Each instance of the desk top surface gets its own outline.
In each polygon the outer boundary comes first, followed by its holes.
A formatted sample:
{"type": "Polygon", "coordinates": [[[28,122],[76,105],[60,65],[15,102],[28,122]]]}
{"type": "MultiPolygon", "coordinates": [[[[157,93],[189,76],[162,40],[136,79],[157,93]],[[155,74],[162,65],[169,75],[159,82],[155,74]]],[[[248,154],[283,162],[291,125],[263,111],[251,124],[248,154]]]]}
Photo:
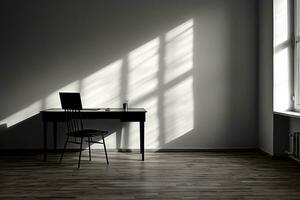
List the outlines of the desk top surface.
{"type": "MultiPolygon", "coordinates": [[[[128,110],[126,111],[123,110],[123,108],[85,108],[80,111],[82,112],[148,112],[143,108],[128,108],[128,110]]],[[[60,108],[50,108],[52,109],[47,109],[40,112],[64,112],[64,110],[60,108]]]]}

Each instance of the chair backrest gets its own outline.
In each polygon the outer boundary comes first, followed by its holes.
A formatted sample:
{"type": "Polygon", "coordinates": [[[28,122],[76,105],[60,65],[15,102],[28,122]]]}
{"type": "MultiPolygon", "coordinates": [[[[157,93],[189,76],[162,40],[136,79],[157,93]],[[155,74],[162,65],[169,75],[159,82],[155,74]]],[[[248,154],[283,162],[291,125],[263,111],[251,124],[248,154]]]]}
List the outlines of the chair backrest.
{"type": "Polygon", "coordinates": [[[80,93],[68,93],[60,92],[59,94],[62,108],[65,110],[65,118],[68,131],[69,132],[75,132],[83,129],[83,124],[81,116],[82,105],[80,95],[80,93]]]}

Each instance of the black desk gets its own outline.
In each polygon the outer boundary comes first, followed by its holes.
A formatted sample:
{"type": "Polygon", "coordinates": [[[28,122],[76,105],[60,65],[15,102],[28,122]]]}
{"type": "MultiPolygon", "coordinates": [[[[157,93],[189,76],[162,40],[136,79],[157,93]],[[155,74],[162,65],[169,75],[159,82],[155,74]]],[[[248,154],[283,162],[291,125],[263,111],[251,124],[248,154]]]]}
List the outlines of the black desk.
{"type": "MultiPolygon", "coordinates": [[[[105,109],[86,109],[82,110],[82,115],[81,113],[83,119],[118,119],[122,122],[139,122],[140,130],[140,152],[142,155],[142,160],[144,160],[144,132],[145,126],[144,128],[144,123],[146,119],[146,110],[142,108],[129,108],[128,111],[124,112],[123,109],[117,108],[110,108],[109,110],[105,109]]],[[[44,159],[47,160],[47,136],[48,122],[53,122],[53,127],[54,149],[56,149],[57,127],[57,122],[61,122],[65,120],[65,115],[64,110],[60,109],[50,109],[42,111],[41,112],[43,122],[44,144],[44,159]]]]}

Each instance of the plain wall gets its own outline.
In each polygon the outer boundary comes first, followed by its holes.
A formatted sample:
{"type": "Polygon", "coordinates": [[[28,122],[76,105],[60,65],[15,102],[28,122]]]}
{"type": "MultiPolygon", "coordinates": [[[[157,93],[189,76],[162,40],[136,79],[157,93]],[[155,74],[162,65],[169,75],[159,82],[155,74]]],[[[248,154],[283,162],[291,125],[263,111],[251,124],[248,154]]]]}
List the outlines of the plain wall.
{"type": "Polygon", "coordinates": [[[273,1],[269,0],[260,0],[259,3],[259,37],[258,44],[259,54],[258,58],[259,62],[259,93],[258,97],[259,101],[258,112],[259,124],[258,122],[259,132],[259,148],[268,154],[273,155],[273,1]]]}
{"type": "MultiPolygon", "coordinates": [[[[0,127],[0,149],[24,148],[35,149],[42,148],[42,124],[37,110],[59,106],[58,91],[78,91],[83,93],[83,104],[87,107],[120,107],[122,102],[128,98],[130,107],[144,107],[148,110],[146,126],[146,149],[227,149],[258,148],[257,101],[258,86],[257,21],[257,0],[170,0],[86,1],[81,0],[47,1],[1,1],[0,72],[1,97],[0,102],[0,121],[7,124],[0,127]]],[[[272,85],[264,76],[270,76],[272,63],[269,59],[272,45],[270,37],[272,13],[271,1],[259,1],[260,9],[259,32],[260,45],[259,105],[260,109],[259,116],[259,147],[271,153],[269,142],[272,138],[269,134],[269,113],[272,85]]],[[[115,120],[98,120],[87,123],[91,126],[109,129],[112,134],[108,138],[108,148],[139,148],[137,124],[122,124],[115,120]]],[[[61,133],[58,143],[60,147],[65,140],[61,133]]],[[[59,133],[64,132],[64,127],[60,124],[59,133]]]]}

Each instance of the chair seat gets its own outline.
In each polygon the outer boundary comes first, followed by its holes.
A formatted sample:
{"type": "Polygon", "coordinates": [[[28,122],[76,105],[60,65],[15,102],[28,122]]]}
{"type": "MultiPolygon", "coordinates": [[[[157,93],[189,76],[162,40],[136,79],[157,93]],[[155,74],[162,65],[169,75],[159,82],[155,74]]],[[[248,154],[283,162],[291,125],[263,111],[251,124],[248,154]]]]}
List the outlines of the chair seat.
{"type": "Polygon", "coordinates": [[[108,133],[108,131],[106,131],[95,129],[86,129],[82,130],[73,132],[68,132],[67,134],[68,136],[79,137],[89,137],[100,136],[104,135],[108,133]]]}

